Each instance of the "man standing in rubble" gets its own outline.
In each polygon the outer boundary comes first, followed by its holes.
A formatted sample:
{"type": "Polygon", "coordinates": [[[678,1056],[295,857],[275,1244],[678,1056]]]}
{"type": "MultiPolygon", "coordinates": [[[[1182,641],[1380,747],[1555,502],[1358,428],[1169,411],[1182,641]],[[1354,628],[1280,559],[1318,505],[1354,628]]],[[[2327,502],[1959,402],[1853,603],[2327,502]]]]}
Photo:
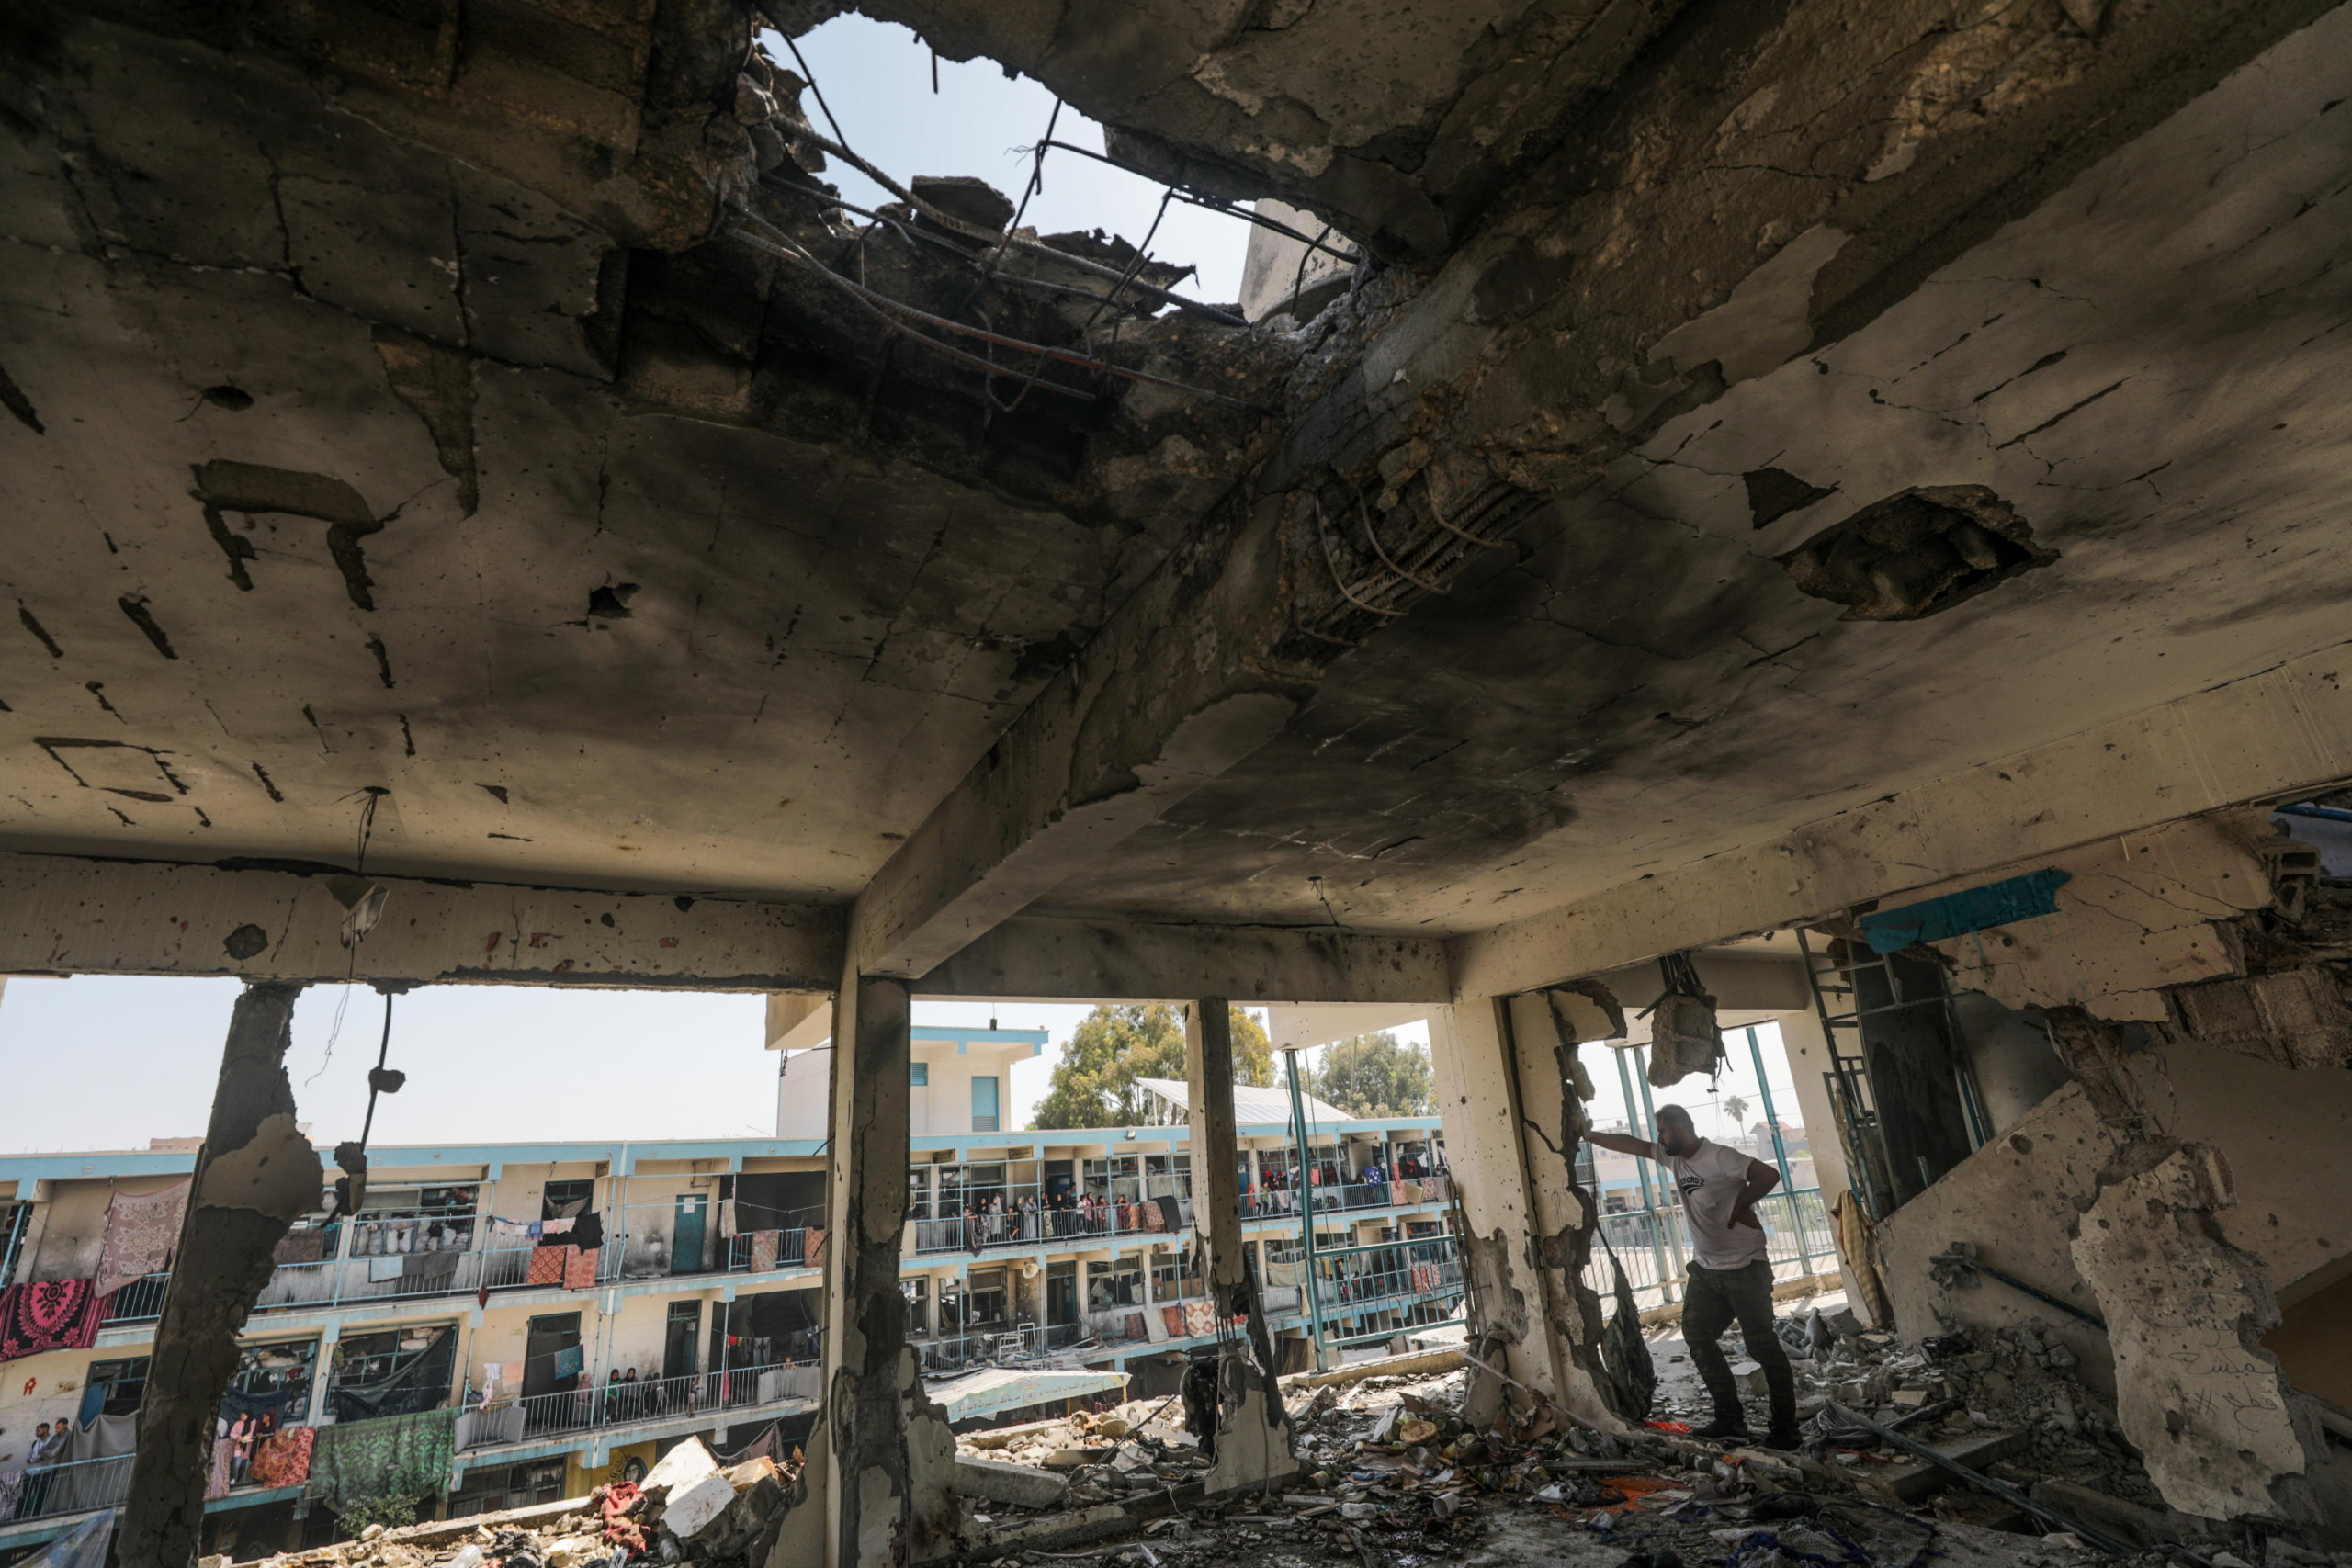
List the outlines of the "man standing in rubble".
{"type": "Polygon", "coordinates": [[[1695,1253],[1688,1270],[1682,1324],[1690,1356],[1714,1404],[1714,1420],[1692,1434],[1699,1438],[1747,1440],[1750,1435],[1736,1383],[1718,1338],[1736,1317],[1741,1326],[1748,1356],[1763,1367],[1771,1414],[1764,1446],[1782,1450],[1797,1447],[1793,1373],[1774,1329],[1772,1275],[1764,1231],[1753,1206],[1781,1181],[1775,1168],[1699,1136],[1686,1109],[1668,1103],[1655,1111],[1657,1141],[1588,1131],[1585,1141],[1601,1148],[1657,1161],[1674,1175],[1695,1253]]]}

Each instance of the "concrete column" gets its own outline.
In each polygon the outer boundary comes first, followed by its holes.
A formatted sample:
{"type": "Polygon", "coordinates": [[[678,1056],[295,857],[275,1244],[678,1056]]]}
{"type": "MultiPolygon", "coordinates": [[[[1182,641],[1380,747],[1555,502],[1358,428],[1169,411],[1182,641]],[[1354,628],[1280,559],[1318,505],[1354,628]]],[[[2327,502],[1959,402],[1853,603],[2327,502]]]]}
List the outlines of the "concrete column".
{"type": "MultiPolygon", "coordinates": [[[[1599,1300],[1580,1281],[1597,1218],[1590,1198],[1576,1185],[1573,1160],[1584,1124],[1581,1100],[1567,1082],[1574,1057],[1564,1058],[1545,1002],[1535,996],[1515,1010],[1510,998],[1467,998],[1429,1016],[1435,1080],[1452,1169],[1465,1224],[1458,1243],[1471,1313],[1472,1354],[1577,1415],[1604,1426],[1616,1426],[1593,1375],[1602,1322],[1599,1300]]],[[[1513,1393],[1507,1384],[1475,1373],[1465,1404],[1465,1417],[1485,1420],[1513,1393]]]]}
{"type": "Polygon", "coordinates": [[[1229,1003],[1223,998],[1206,998],[1189,1009],[1186,1035],[1194,1232],[1202,1249],[1210,1299],[1220,1319],[1219,1423],[1215,1463],[1205,1485],[1209,1495],[1272,1484],[1296,1472],[1277,1382],[1277,1368],[1255,1278],[1243,1250],[1233,1083],[1229,1003]],[[1237,1340],[1223,1331],[1223,1323],[1236,1315],[1244,1319],[1247,1337],[1237,1340]]]}
{"type": "Polygon", "coordinates": [[[272,1273],[274,1249],[293,1222],[317,1202],[323,1178],[315,1153],[295,1122],[295,1100],[283,1066],[299,983],[266,982],[250,987],[235,1002],[204,1145],[198,1157],[187,1210],[153,1344],[126,1514],[118,1544],[119,1561],[159,1568],[184,1568],[197,1559],[216,1407],[239,1361],[238,1335],[272,1273]]]}
{"type": "Polygon", "coordinates": [[[810,1489],[825,1498],[823,1557],[816,1559],[802,1530],[778,1562],[823,1561],[835,1567],[933,1562],[954,1551],[961,1517],[947,1487],[955,1446],[941,1412],[923,1395],[915,1352],[909,1347],[899,1275],[909,1166],[911,998],[907,983],[899,979],[851,976],[837,996],[833,1032],[825,1336],[827,1474],[810,1489]]]}

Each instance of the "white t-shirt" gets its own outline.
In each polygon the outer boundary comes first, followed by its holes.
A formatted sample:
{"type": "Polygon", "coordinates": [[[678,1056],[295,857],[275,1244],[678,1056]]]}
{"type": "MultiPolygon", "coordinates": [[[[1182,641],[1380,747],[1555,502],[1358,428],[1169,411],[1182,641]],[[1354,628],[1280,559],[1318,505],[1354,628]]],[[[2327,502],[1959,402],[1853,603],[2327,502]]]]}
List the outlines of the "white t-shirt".
{"type": "Polygon", "coordinates": [[[1711,1269],[1736,1269],[1768,1255],[1767,1236],[1761,1229],[1731,1223],[1732,1210],[1746,1184],[1752,1161],[1749,1156],[1703,1139],[1689,1156],[1662,1155],[1662,1164],[1675,1176],[1695,1250],[1693,1263],[1711,1269]]]}

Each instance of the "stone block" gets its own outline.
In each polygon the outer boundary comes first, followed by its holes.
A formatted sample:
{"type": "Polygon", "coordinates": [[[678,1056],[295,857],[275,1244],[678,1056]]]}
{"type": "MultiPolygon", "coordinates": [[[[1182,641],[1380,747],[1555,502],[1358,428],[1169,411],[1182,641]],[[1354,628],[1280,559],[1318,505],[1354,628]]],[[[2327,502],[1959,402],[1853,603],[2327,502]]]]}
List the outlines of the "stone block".
{"type": "Polygon", "coordinates": [[[672,1489],[660,1521],[664,1529],[682,1540],[691,1540],[716,1519],[733,1503],[737,1493],[731,1482],[715,1470],[683,1487],[672,1489]]]}
{"type": "MultiPolygon", "coordinates": [[[[1982,1472],[1988,1463],[2023,1451],[2030,1445],[2030,1433],[2016,1428],[1927,1445],[1968,1468],[1982,1472]]],[[[1873,1480],[1904,1503],[1916,1503],[1960,1479],[1951,1472],[1925,1460],[1914,1460],[1892,1466],[1879,1473],[1873,1480]]]]}
{"type": "Polygon", "coordinates": [[[1067,1478],[1035,1467],[1005,1461],[958,1455],[950,1480],[950,1489],[957,1495],[995,1503],[1038,1508],[1054,1506],[1061,1501],[1068,1487],[1067,1478]]]}
{"type": "Polygon", "coordinates": [[[700,1439],[690,1437],[678,1444],[660,1459],[645,1477],[641,1484],[646,1492],[659,1495],[666,1490],[673,1494],[718,1472],[717,1462],[700,1439]]]}

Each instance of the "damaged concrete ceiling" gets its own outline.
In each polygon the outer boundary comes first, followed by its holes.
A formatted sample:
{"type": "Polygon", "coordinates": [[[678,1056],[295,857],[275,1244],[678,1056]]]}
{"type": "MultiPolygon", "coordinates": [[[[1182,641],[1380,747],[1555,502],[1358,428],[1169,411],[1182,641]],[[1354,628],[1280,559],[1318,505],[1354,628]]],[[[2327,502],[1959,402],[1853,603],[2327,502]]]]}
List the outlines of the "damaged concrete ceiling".
{"type": "MultiPolygon", "coordinates": [[[[1220,536],[1280,541],[1254,583],[1284,623],[1218,644],[1301,705],[1270,741],[1052,884],[1041,908],[1402,930],[1479,930],[2340,642],[2352,563],[2325,536],[2352,455],[2339,398],[2352,358],[2339,261],[2352,247],[2352,17],[2314,6],[1836,6],[1734,18],[1617,5],[1129,6],[1109,26],[1058,5],[876,4],[948,51],[1003,59],[1112,125],[1134,157],[1216,190],[1305,201],[1390,264],[1303,335],[1161,315],[1125,329],[1123,360],[1277,412],[1097,377],[999,409],[967,370],[894,344],[845,298],[720,231],[764,171],[809,175],[790,82],[742,64],[754,17],[732,4],[569,16],[518,3],[396,18],[362,6],[260,9],[208,31],[133,0],[97,16],[26,13],[5,90],[0,466],[15,528],[0,570],[0,789],[7,849],[211,863],[352,863],[372,802],[372,869],[498,881],[842,901],[857,892],[1089,648],[1095,691],[1139,679],[1131,643],[1099,639],[1157,570],[1204,604],[1260,557],[1220,536]],[[1422,518],[1490,496],[1498,548],[1457,547],[1434,592],[1358,615],[1334,580],[1422,518]]],[[[888,293],[969,309],[957,278],[888,236],[828,258],[888,293]]],[[[1054,333],[1050,299],[989,299],[997,327],[1054,333]]]]}

